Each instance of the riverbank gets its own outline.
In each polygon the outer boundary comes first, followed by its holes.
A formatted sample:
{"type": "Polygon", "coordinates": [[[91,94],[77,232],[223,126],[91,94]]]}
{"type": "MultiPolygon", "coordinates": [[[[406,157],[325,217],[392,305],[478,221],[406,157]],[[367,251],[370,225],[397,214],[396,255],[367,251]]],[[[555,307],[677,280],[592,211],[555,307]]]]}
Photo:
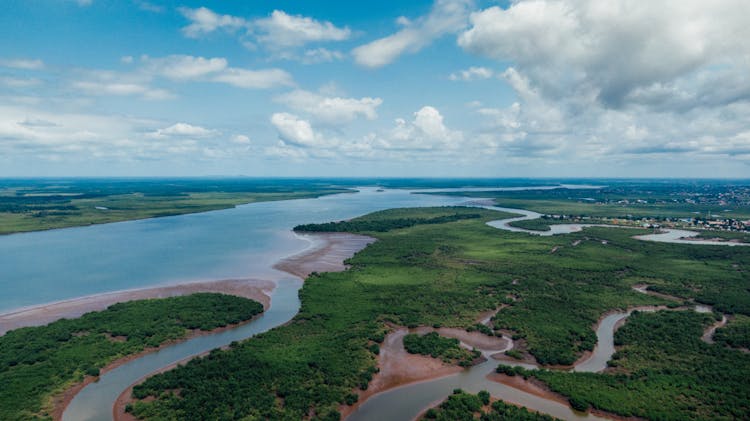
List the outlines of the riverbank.
{"type": "Polygon", "coordinates": [[[62,318],[76,318],[92,311],[101,311],[114,304],[128,301],[179,296],[203,292],[220,293],[248,298],[261,303],[266,310],[270,304],[270,294],[276,286],[273,282],[255,279],[232,279],[228,280],[194,282],[157,287],[120,291],[94,295],[24,308],[0,315],[0,337],[10,330],[25,327],[46,325],[62,318]]]}
{"type": "Polygon", "coordinates": [[[275,264],[273,268],[293,275],[303,279],[307,278],[312,272],[338,272],[346,269],[345,260],[375,241],[373,237],[344,233],[307,233],[305,234],[295,234],[300,238],[310,242],[310,246],[302,252],[285,258],[275,264]]]}
{"type": "MultiPolygon", "coordinates": [[[[204,331],[197,329],[192,330],[185,336],[181,338],[163,343],[157,347],[147,348],[136,354],[129,355],[111,362],[100,370],[99,376],[86,376],[83,381],[66,388],[63,392],[52,397],[52,409],[51,413],[54,421],[58,421],[62,420],[63,414],[68,406],[79,392],[88,385],[97,381],[103,375],[119,367],[144,356],[158,351],[165,348],[199,337],[224,332],[252,322],[263,315],[263,312],[250,319],[239,323],[229,325],[208,331],[204,331]]],[[[171,369],[179,363],[176,363],[163,370],[171,369]]]]}
{"type": "MultiPolygon", "coordinates": [[[[343,262],[375,240],[374,238],[358,235],[342,233],[322,233],[299,236],[311,242],[310,246],[301,252],[283,259],[272,267],[303,279],[313,272],[325,272],[342,271],[347,268],[343,262]]],[[[179,361],[165,366],[154,372],[147,373],[123,390],[116,399],[111,407],[113,419],[117,421],[130,421],[136,419],[124,410],[130,401],[133,388],[151,376],[168,371],[195,358],[205,355],[208,351],[202,353],[190,356],[179,361]]],[[[72,395],[71,399],[86,386],[82,384],[72,395]]],[[[123,361],[122,364],[129,362],[123,361]]]]}
{"type": "MultiPolygon", "coordinates": [[[[463,367],[445,363],[439,359],[428,356],[410,353],[405,350],[402,339],[408,334],[415,333],[422,335],[432,332],[437,332],[442,336],[458,339],[465,348],[476,348],[483,351],[482,363],[493,354],[503,352],[512,346],[512,342],[504,338],[489,336],[477,331],[471,332],[457,328],[435,328],[423,326],[411,329],[394,326],[392,330],[385,338],[380,347],[380,351],[377,357],[377,366],[379,370],[375,375],[365,391],[358,390],[354,391],[358,396],[358,402],[353,405],[342,405],[339,409],[343,420],[354,412],[371,397],[399,387],[422,382],[428,382],[464,371],[463,367]]],[[[481,313],[479,321],[483,320],[497,311],[481,313]]]]}

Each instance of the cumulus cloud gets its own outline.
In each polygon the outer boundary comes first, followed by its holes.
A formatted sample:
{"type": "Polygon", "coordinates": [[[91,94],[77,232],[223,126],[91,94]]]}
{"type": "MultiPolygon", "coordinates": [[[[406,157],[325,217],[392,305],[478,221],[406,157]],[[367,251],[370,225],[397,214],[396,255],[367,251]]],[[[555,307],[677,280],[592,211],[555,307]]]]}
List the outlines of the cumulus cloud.
{"type": "Polygon", "coordinates": [[[320,134],[314,131],[309,121],[300,118],[293,114],[282,112],[280,113],[274,113],[271,117],[271,123],[275,128],[280,139],[286,143],[302,147],[315,147],[328,146],[330,142],[326,141],[320,134]]]}
{"type": "Polygon", "coordinates": [[[369,120],[374,120],[377,116],[377,109],[382,103],[382,99],[378,98],[365,97],[358,99],[354,98],[330,97],[303,90],[296,90],[276,97],[276,101],[288,106],[296,111],[305,113],[313,116],[316,120],[331,124],[340,124],[349,122],[359,117],[363,117],[369,120]]]}
{"type": "Polygon", "coordinates": [[[256,34],[257,42],[273,48],[297,47],[311,42],[334,41],[342,41],[348,39],[352,33],[348,27],[339,28],[329,21],[319,21],[312,18],[300,15],[290,15],[280,10],[274,10],[269,17],[254,20],[251,25],[251,30],[256,34]]]}
{"type": "Polygon", "coordinates": [[[489,79],[494,76],[494,71],[488,68],[484,67],[473,67],[450,74],[449,79],[453,81],[467,81],[489,79]]]}
{"type": "Polygon", "coordinates": [[[397,21],[403,28],[395,33],[355,48],[352,53],[356,62],[364,67],[377,68],[389,64],[405,53],[415,53],[431,43],[436,39],[444,35],[457,32],[466,27],[468,15],[473,4],[473,0],[436,0],[430,12],[426,15],[411,21],[402,17],[397,21]]]}
{"type": "Polygon", "coordinates": [[[501,60],[510,60],[547,95],[560,96],[568,95],[573,88],[593,96],[609,107],[621,107],[628,96],[638,89],[647,88],[657,84],[668,84],[700,68],[713,65],[736,66],[743,62],[746,69],[750,46],[745,41],[750,35],[746,17],[750,14],[750,3],[742,0],[719,0],[709,3],[700,1],[666,0],[655,3],[630,0],[608,3],[592,0],[524,0],[511,3],[507,10],[496,6],[471,14],[471,27],[459,36],[458,44],[469,52],[501,60]]]}
{"type": "Polygon", "coordinates": [[[425,106],[413,114],[413,119],[410,123],[403,119],[397,119],[395,128],[390,132],[390,138],[385,141],[385,145],[390,148],[403,149],[455,149],[463,139],[463,134],[459,131],[449,129],[444,123],[444,119],[440,112],[435,108],[431,106],[425,106]]]}
{"type": "Polygon", "coordinates": [[[246,27],[248,23],[245,19],[229,15],[220,15],[205,7],[193,9],[184,7],[177,9],[191,23],[181,29],[184,35],[191,38],[197,38],[209,34],[218,30],[222,30],[231,32],[243,27],[246,27]]]}
{"type": "Polygon", "coordinates": [[[460,155],[459,149],[464,140],[463,132],[449,128],[445,125],[443,117],[435,107],[425,106],[413,114],[413,118],[409,120],[397,119],[392,129],[359,137],[348,136],[342,140],[323,131],[316,131],[309,121],[288,113],[276,113],[271,116],[271,123],[276,128],[279,138],[279,143],[265,150],[267,155],[289,158],[300,160],[308,158],[353,158],[407,160],[411,159],[426,160],[451,156],[456,157],[460,155]]]}
{"type": "Polygon", "coordinates": [[[459,35],[458,44],[468,52],[512,64],[500,76],[516,91],[517,99],[512,105],[498,108],[478,107],[476,111],[484,118],[486,125],[477,136],[477,140],[502,154],[519,157],[544,157],[547,163],[550,159],[618,162],[647,159],[651,156],[670,156],[696,160],[721,156],[748,159],[741,134],[749,131],[750,119],[739,111],[750,108],[750,45],[744,42],[750,33],[744,17],[750,15],[750,3],[737,0],[719,0],[712,2],[666,0],[648,3],[631,0],[605,3],[593,0],[521,0],[513,2],[505,9],[495,6],[470,14],[471,26],[459,35]]]}

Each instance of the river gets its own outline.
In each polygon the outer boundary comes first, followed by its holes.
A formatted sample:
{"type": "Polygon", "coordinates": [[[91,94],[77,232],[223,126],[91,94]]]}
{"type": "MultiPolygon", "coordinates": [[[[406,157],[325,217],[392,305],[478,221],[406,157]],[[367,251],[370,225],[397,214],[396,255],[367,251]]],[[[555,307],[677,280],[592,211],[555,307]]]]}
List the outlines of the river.
{"type": "MultiPolygon", "coordinates": [[[[0,237],[0,267],[5,268],[0,287],[5,292],[0,298],[0,312],[56,301],[117,290],[148,287],[197,280],[240,278],[249,276],[275,281],[277,286],[272,295],[270,308],[263,316],[248,324],[216,334],[197,337],[134,360],[102,375],[99,381],[84,388],[71,403],[64,414],[64,420],[111,420],[113,402],[122,391],[137,380],[165,366],[268,330],[291,319],[299,308],[297,293],[302,284],[300,280],[273,269],[274,262],[305,249],[308,243],[292,234],[291,228],[297,224],[340,220],[384,209],[402,207],[459,205],[467,200],[463,197],[412,194],[408,191],[362,188],[356,193],[340,194],[311,199],[256,203],[220,211],[13,235],[0,237]]],[[[474,391],[486,389],[496,396],[566,419],[598,419],[593,416],[573,412],[569,407],[486,379],[497,363],[491,359],[460,374],[439,380],[411,385],[375,396],[362,405],[349,419],[391,419],[390,415],[416,414],[428,404],[447,395],[455,386],[474,391]]],[[[507,226],[508,221],[538,218],[538,213],[514,209],[490,207],[497,210],[520,213],[525,216],[489,223],[496,227],[513,231],[527,231],[507,226]]]]}

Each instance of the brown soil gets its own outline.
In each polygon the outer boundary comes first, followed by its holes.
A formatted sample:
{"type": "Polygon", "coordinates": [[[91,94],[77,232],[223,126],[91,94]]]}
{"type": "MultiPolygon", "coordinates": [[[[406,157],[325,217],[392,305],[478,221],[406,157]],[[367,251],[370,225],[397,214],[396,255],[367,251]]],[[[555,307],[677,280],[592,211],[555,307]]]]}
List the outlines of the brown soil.
{"type": "Polygon", "coordinates": [[[403,337],[410,331],[405,328],[398,328],[387,335],[380,348],[378,359],[379,372],[375,374],[366,391],[357,390],[356,392],[359,396],[358,402],[351,406],[341,405],[340,410],[343,420],[369,398],[374,395],[397,387],[422,381],[431,380],[457,373],[463,371],[461,367],[446,364],[439,360],[430,357],[408,353],[403,347],[403,337]]]}
{"type": "Polygon", "coordinates": [[[345,233],[307,233],[298,235],[311,241],[313,245],[308,249],[299,254],[285,258],[276,264],[274,268],[305,279],[313,272],[334,272],[346,270],[345,260],[376,240],[370,237],[345,233]]]}

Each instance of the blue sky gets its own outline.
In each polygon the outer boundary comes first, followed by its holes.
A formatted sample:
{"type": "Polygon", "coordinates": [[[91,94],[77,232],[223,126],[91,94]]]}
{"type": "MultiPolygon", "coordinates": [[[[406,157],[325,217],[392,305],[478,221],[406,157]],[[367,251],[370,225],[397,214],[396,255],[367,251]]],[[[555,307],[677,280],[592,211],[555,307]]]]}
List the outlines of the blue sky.
{"type": "Polygon", "coordinates": [[[408,176],[595,176],[750,177],[750,54],[749,3],[743,0],[673,1],[520,0],[511,2],[452,0],[361,3],[317,1],[6,0],[0,24],[0,176],[103,175],[408,176]]]}

